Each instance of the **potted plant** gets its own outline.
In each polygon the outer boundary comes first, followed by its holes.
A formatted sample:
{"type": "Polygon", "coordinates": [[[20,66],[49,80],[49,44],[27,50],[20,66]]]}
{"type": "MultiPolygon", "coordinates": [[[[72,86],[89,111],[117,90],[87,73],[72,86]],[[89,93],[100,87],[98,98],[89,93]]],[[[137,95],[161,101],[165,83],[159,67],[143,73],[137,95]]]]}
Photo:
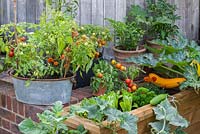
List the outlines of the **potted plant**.
{"type": "Polygon", "coordinates": [[[91,78],[91,82],[90,87],[91,87],[93,91],[93,95],[96,96],[103,95],[104,93],[108,93],[112,91],[117,91],[123,89],[127,90],[129,92],[133,92],[137,90],[137,82],[134,82],[135,78],[138,77],[140,69],[137,67],[133,65],[128,67],[123,66],[121,63],[114,61],[116,60],[111,60],[111,63],[108,62],[103,60],[100,60],[98,64],[95,64],[93,68],[92,68],[95,75],[95,76],[91,78]]]}
{"type": "MultiPolygon", "coordinates": [[[[94,63],[98,63],[98,59],[102,59],[103,55],[104,47],[106,47],[107,46],[109,41],[111,41],[111,39],[110,30],[108,28],[100,26],[94,25],[83,25],[76,30],[78,31],[75,31],[74,30],[73,35],[77,35],[77,37],[85,37],[89,38],[94,42],[96,49],[95,57],[94,62],[94,63]]],[[[80,73],[77,73],[76,78],[77,83],[76,84],[76,88],[78,88],[88,86],[90,85],[90,78],[94,76],[94,72],[93,74],[92,69],[91,69],[87,72],[82,72],[80,76],[80,73]]],[[[94,66],[93,64],[92,67],[94,66]]]]}
{"type": "MultiPolygon", "coordinates": [[[[17,35],[17,39],[10,38],[11,41],[5,42],[5,44],[0,47],[8,54],[4,62],[13,70],[12,73],[14,86],[17,100],[25,103],[43,105],[48,105],[53,103],[56,101],[62,101],[62,103],[68,103],[70,100],[73,82],[77,70],[84,71],[88,71],[92,65],[93,61],[95,57],[96,49],[95,43],[89,38],[81,36],[77,37],[72,36],[74,30],[79,28],[71,17],[63,15],[63,13],[59,11],[50,10],[47,17],[45,14],[41,18],[39,24],[32,24],[28,27],[34,31],[31,33],[25,33],[26,37],[23,36],[22,41],[18,40],[19,33],[18,25],[15,25],[17,30],[13,32],[17,35]]],[[[12,33],[8,28],[7,34],[12,33]]]]}
{"type": "Polygon", "coordinates": [[[165,0],[159,0],[155,2],[156,1],[150,0],[146,0],[146,5],[148,6],[144,9],[138,5],[132,5],[130,11],[129,10],[128,20],[131,21],[135,21],[139,23],[145,31],[145,35],[144,37],[148,45],[147,48],[151,50],[151,48],[155,48],[160,49],[160,46],[152,42],[151,41],[151,40],[156,39],[166,40],[166,38],[177,33],[179,29],[175,22],[180,19],[180,18],[181,17],[176,14],[175,13],[177,9],[176,5],[173,5],[169,3],[165,0]]]}
{"type": "Polygon", "coordinates": [[[114,67],[108,62],[103,60],[100,60],[97,64],[96,63],[92,69],[95,75],[95,76],[91,78],[91,80],[90,87],[91,87],[93,91],[93,95],[96,96],[103,95],[103,94],[108,92],[113,91],[120,89],[120,87],[125,87],[123,82],[119,80],[119,77],[118,70],[114,67]]]}
{"type": "Polygon", "coordinates": [[[136,56],[140,54],[145,52],[146,50],[141,44],[140,46],[140,42],[144,34],[144,30],[143,30],[138,26],[136,22],[124,22],[116,21],[111,19],[107,19],[114,30],[115,42],[116,45],[113,48],[115,59],[126,66],[130,66],[131,65],[130,63],[126,63],[125,60],[127,58],[135,55],[136,56]]]}

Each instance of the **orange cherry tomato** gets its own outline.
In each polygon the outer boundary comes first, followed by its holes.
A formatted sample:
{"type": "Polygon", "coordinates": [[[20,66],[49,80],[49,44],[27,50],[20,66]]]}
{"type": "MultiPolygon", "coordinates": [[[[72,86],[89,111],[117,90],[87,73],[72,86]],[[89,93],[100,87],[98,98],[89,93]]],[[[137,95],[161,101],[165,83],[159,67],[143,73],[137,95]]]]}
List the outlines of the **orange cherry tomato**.
{"type": "Polygon", "coordinates": [[[65,59],[65,55],[63,53],[60,57],[61,60],[65,59]]]}
{"type": "Polygon", "coordinates": [[[59,63],[56,61],[52,64],[54,64],[54,66],[58,66],[59,63]]]}
{"type": "Polygon", "coordinates": [[[117,63],[116,66],[117,69],[120,69],[122,65],[121,63],[117,63]]]}
{"type": "Polygon", "coordinates": [[[122,71],[126,71],[126,67],[125,66],[121,66],[120,69],[122,71]]]}
{"type": "Polygon", "coordinates": [[[54,61],[54,59],[50,57],[49,59],[48,57],[48,63],[53,63],[54,61]]]}
{"type": "Polygon", "coordinates": [[[98,73],[97,76],[99,78],[103,78],[103,74],[102,73],[98,73]]]}
{"type": "Polygon", "coordinates": [[[134,84],[131,88],[133,92],[137,90],[137,86],[135,85],[134,84]]]}

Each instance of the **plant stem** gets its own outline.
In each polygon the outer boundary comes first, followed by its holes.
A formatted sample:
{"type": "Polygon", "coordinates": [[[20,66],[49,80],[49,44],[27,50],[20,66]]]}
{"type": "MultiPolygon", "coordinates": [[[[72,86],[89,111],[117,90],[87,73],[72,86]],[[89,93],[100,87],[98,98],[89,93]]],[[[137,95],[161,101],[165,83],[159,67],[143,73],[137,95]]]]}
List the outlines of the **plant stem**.
{"type": "Polygon", "coordinates": [[[166,123],[166,111],[164,107],[160,105],[160,106],[164,113],[164,117],[165,117],[163,120],[163,126],[162,129],[156,134],[161,134],[165,131],[166,123]]]}
{"type": "Polygon", "coordinates": [[[182,76],[184,75],[180,72],[173,69],[167,67],[163,65],[160,65],[160,67],[161,67],[175,73],[180,75],[182,76]]]}

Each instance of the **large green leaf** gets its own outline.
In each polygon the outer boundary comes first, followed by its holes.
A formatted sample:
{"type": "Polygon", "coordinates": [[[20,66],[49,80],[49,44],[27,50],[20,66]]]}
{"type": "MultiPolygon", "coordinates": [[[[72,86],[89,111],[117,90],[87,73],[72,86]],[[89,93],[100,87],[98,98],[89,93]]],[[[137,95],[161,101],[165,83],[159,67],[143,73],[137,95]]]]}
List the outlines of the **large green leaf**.
{"type": "Polygon", "coordinates": [[[19,124],[19,128],[20,132],[22,132],[24,134],[48,134],[48,131],[45,131],[45,130],[38,127],[37,124],[30,119],[26,119],[19,124]]]}
{"type": "MultiPolygon", "coordinates": [[[[171,105],[171,103],[167,100],[169,99],[165,99],[165,100],[160,103],[160,104],[153,108],[154,112],[156,116],[156,120],[159,120],[156,122],[148,124],[151,125],[153,129],[157,131],[158,132],[162,131],[161,130],[161,128],[164,128],[168,126],[169,124],[177,127],[185,128],[189,126],[189,124],[187,120],[185,119],[180,115],[179,114],[176,108],[171,105]]],[[[168,130],[168,129],[169,128],[165,129],[168,130]]]]}
{"type": "Polygon", "coordinates": [[[156,67],[159,62],[158,60],[154,58],[153,54],[149,53],[145,54],[144,54],[137,57],[132,57],[127,59],[126,61],[129,62],[133,62],[139,65],[149,66],[154,67],[156,67]]]}
{"type": "Polygon", "coordinates": [[[122,114],[122,112],[118,110],[113,108],[108,108],[110,109],[106,109],[104,112],[104,113],[107,117],[107,119],[109,122],[116,121],[120,121],[120,117],[122,114]]]}
{"type": "Polygon", "coordinates": [[[135,116],[134,116],[127,112],[125,112],[122,116],[123,118],[121,119],[123,119],[120,124],[120,127],[123,128],[128,131],[128,134],[137,134],[138,133],[137,128],[137,124],[138,118],[135,116]]]}
{"type": "Polygon", "coordinates": [[[170,132],[170,128],[168,124],[165,126],[163,126],[163,123],[165,122],[161,121],[155,121],[157,122],[149,123],[149,125],[154,129],[152,130],[160,133],[158,134],[169,134],[170,132]]]}

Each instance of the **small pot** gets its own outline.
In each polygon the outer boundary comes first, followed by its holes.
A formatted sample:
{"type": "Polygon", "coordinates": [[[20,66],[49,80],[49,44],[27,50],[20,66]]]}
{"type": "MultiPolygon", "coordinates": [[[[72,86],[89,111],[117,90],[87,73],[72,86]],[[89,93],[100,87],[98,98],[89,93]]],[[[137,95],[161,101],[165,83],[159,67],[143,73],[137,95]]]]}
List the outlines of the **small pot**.
{"type": "Polygon", "coordinates": [[[11,74],[13,82],[16,96],[16,99],[21,102],[29,104],[44,105],[51,105],[55,102],[57,101],[61,101],[63,104],[71,102],[70,101],[72,91],[73,81],[75,76],[67,77],[69,78],[55,79],[40,79],[32,80],[25,78],[12,76],[11,74]],[[27,82],[29,82],[31,83],[27,86],[26,87],[27,82]]]}
{"type": "Polygon", "coordinates": [[[104,95],[107,89],[107,87],[100,85],[98,91],[94,92],[93,91],[93,96],[97,96],[104,95]]]}
{"type": "Polygon", "coordinates": [[[122,50],[118,49],[115,45],[112,49],[113,49],[114,55],[114,56],[116,60],[117,61],[124,65],[124,66],[128,66],[127,67],[132,65],[135,64],[131,62],[127,62],[124,60],[133,56],[138,56],[146,52],[146,48],[143,47],[145,46],[142,46],[138,49],[140,50],[130,51],[122,50]]]}

